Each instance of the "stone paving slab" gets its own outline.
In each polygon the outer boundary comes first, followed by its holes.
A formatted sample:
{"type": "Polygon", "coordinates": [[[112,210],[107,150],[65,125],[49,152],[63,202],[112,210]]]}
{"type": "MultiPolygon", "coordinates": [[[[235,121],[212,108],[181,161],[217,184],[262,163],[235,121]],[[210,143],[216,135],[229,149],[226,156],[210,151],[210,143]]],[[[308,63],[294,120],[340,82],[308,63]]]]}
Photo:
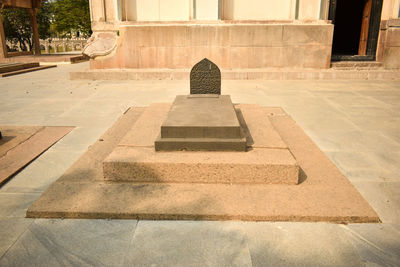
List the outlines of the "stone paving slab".
{"type": "Polygon", "coordinates": [[[131,243],[132,237],[138,221],[134,221],[82,220],[35,220],[15,243],[0,260],[0,266],[121,266],[127,251],[131,243]]]}
{"type": "Polygon", "coordinates": [[[102,162],[115,147],[137,119],[140,112],[132,108],[112,127],[56,182],[27,210],[27,217],[60,218],[115,218],[220,220],[307,221],[354,222],[380,222],[379,217],[358,192],[316,145],[310,140],[296,123],[288,115],[271,116],[272,124],[285,142],[302,168],[301,184],[287,186],[279,185],[189,184],[122,183],[104,183],[101,168],[102,162]]]}
{"type": "Polygon", "coordinates": [[[175,221],[139,221],[138,225],[133,238],[133,246],[131,247],[123,264],[125,266],[242,266],[253,266],[246,240],[246,236],[238,224],[234,222],[211,222],[175,221]]]}
{"type": "MultiPolygon", "coordinates": [[[[26,128],[32,128],[29,130],[21,130],[20,126],[17,130],[10,127],[5,128],[3,134],[5,139],[10,139],[10,143],[5,142],[6,149],[1,148],[0,152],[0,186],[7,182],[11,177],[21,169],[28,164],[60,139],[71,131],[73,127],[32,127],[27,126],[26,128]],[[17,137],[21,133],[24,137],[17,137]],[[13,141],[15,134],[16,136],[15,141],[13,141]]],[[[4,141],[0,140],[1,146],[4,141]]]]}

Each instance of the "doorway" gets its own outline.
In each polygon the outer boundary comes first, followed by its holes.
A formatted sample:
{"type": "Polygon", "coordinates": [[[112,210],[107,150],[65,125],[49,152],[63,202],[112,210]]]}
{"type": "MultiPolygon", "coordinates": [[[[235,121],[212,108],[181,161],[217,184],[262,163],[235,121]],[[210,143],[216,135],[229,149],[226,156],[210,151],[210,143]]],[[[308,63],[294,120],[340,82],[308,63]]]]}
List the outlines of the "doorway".
{"type": "Polygon", "coordinates": [[[359,61],[363,60],[374,61],[376,57],[376,52],[379,30],[382,6],[383,0],[330,0],[329,18],[334,25],[334,31],[332,49],[332,61],[350,60],[359,61]]]}

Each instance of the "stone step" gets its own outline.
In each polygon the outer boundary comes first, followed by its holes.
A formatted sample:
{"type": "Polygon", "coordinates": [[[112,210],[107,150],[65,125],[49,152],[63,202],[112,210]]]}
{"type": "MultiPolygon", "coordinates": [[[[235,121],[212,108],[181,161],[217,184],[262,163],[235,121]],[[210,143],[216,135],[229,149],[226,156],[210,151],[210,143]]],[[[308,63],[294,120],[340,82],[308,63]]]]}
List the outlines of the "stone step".
{"type": "Polygon", "coordinates": [[[288,149],[256,149],[246,152],[185,151],[163,152],[155,152],[153,148],[118,146],[106,159],[103,163],[103,172],[105,181],[122,182],[130,182],[134,183],[141,182],[164,183],[196,183],[269,184],[290,184],[294,185],[298,184],[299,178],[299,168],[296,161],[288,149]]]}
{"type": "MultiPolygon", "coordinates": [[[[222,80],[338,80],[400,80],[400,70],[373,69],[369,70],[362,69],[358,70],[351,69],[347,70],[330,68],[321,70],[315,69],[253,69],[221,70],[222,80]]],[[[158,80],[188,80],[190,75],[190,69],[115,69],[93,70],[87,70],[70,72],[70,79],[73,80],[158,80]]]]}
{"type": "Polygon", "coordinates": [[[56,67],[56,65],[47,65],[43,66],[35,67],[32,68],[22,69],[5,73],[0,74],[0,77],[6,77],[21,74],[29,72],[31,72],[46,69],[56,67]]]}
{"type": "Polygon", "coordinates": [[[39,67],[39,63],[35,62],[31,63],[8,63],[0,64],[0,74],[5,73],[7,73],[21,70],[30,68],[39,67]]]}
{"type": "Polygon", "coordinates": [[[186,150],[193,151],[246,151],[247,145],[246,138],[223,138],[225,139],[217,138],[158,138],[155,142],[155,150],[158,151],[181,151],[179,150],[188,151],[186,150]]]}
{"type": "Polygon", "coordinates": [[[382,62],[370,61],[342,61],[338,62],[333,62],[331,63],[331,67],[332,69],[343,70],[379,70],[379,69],[383,70],[383,64],[382,62]]]}

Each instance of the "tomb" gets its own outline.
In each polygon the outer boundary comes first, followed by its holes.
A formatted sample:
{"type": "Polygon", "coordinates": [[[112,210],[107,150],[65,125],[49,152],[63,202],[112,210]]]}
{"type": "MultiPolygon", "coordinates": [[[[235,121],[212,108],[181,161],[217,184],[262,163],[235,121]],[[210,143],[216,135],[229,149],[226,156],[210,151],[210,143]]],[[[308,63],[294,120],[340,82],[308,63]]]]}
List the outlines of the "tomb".
{"type": "Polygon", "coordinates": [[[221,95],[221,84],[218,67],[205,58],[192,70],[190,95],[177,96],[174,103],[154,103],[147,107],[132,107],[59,179],[27,210],[27,217],[36,218],[102,218],[168,220],[234,220],[265,221],[319,221],[342,222],[380,222],[379,217],[346,178],[301,129],[297,123],[279,107],[263,107],[252,104],[239,104],[233,105],[229,96],[221,95]]]}
{"type": "Polygon", "coordinates": [[[243,133],[233,105],[230,96],[226,95],[221,95],[221,76],[219,68],[213,63],[205,58],[193,67],[190,74],[190,95],[181,95],[176,97],[168,114],[166,119],[161,126],[160,134],[155,143],[155,151],[161,151],[187,150],[196,151],[246,151],[246,139],[243,133]]]}
{"type": "Polygon", "coordinates": [[[271,125],[266,114],[254,112],[257,117],[248,116],[248,123],[243,119],[239,121],[237,113],[242,115],[247,111],[242,111],[234,106],[229,95],[221,95],[221,78],[219,68],[213,63],[207,59],[203,59],[193,67],[190,76],[190,95],[178,95],[172,105],[154,104],[149,107],[116,148],[103,163],[104,177],[106,181],[134,182],[225,183],[256,183],[279,184],[298,184],[299,168],[297,163],[285,144],[271,125]],[[253,137],[248,127],[247,123],[261,130],[255,130],[253,137]]]}

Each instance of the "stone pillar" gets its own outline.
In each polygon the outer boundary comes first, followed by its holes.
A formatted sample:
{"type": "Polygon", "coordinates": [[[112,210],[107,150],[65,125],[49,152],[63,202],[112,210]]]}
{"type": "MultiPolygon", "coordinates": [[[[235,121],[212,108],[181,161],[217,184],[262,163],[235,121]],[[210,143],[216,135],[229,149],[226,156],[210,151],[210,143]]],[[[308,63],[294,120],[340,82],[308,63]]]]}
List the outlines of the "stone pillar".
{"type": "Polygon", "coordinates": [[[34,45],[35,55],[39,55],[41,54],[39,38],[38,28],[36,16],[37,12],[37,9],[35,8],[31,8],[33,9],[28,9],[29,14],[31,19],[31,23],[33,35],[33,39],[34,45]]]}
{"type": "Polygon", "coordinates": [[[54,43],[53,48],[54,46],[54,53],[58,53],[57,48],[57,43],[54,43]]]}
{"type": "Polygon", "coordinates": [[[2,58],[6,58],[7,56],[7,51],[6,40],[4,30],[2,18],[2,16],[0,13],[0,59],[2,58]]]}
{"type": "Polygon", "coordinates": [[[63,52],[67,52],[67,46],[64,40],[62,44],[63,52]]]}
{"type": "Polygon", "coordinates": [[[45,42],[44,47],[45,45],[45,53],[48,54],[50,53],[49,45],[48,42],[45,42]]]}

